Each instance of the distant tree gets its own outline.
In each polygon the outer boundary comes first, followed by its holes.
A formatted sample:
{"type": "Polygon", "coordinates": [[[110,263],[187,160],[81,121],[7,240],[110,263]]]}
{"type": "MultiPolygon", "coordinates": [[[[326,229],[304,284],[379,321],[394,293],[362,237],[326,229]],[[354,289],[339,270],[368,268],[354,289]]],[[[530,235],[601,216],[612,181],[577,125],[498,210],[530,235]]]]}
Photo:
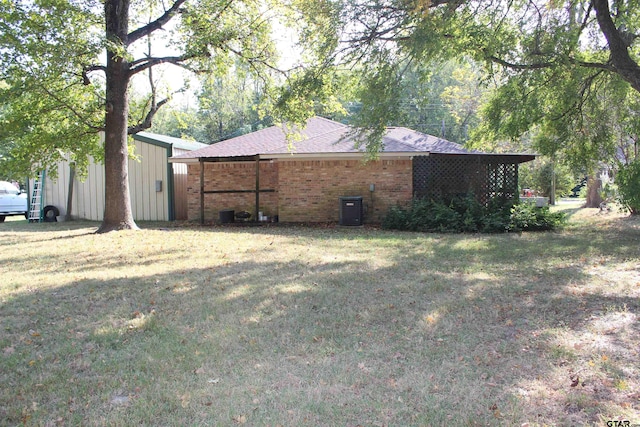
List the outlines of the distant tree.
{"type": "Polygon", "coordinates": [[[259,79],[239,63],[238,63],[225,74],[219,75],[207,75],[201,79],[201,88],[197,96],[199,105],[198,118],[198,134],[199,140],[209,143],[213,143],[253,131],[261,122],[259,109],[265,96],[265,90],[259,79]]]}
{"type": "Polygon", "coordinates": [[[152,126],[149,130],[154,133],[201,142],[198,138],[197,125],[198,117],[197,119],[198,110],[191,106],[181,106],[175,107],[171,105],[161,109],[155,116],[152,126]]]}

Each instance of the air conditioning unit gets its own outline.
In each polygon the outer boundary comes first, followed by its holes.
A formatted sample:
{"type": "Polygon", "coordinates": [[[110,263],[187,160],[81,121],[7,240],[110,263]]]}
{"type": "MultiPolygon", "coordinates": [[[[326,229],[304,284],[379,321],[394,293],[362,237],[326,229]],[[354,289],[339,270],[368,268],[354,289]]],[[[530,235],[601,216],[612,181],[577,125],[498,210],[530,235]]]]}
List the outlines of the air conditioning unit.
{"type": "Polygon", "coordinates": [[[359,226],[363,224],[363,196],[351,196],[349,197],[339,197],[339,224],[345,226],[359,226]]]}

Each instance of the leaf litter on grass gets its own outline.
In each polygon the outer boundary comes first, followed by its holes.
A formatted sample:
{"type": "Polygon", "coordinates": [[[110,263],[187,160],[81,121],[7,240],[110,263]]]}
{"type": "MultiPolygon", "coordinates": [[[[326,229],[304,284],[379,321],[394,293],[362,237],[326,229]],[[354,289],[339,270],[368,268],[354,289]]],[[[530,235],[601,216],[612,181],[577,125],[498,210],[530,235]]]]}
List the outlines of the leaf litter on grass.
{"type": "Polygon", "coordinates": [[[421,234],[295,227],[244,229],[185,227],[98,236],[87,233],[87,225],[65,224],[66,230],[45,226],[12,225],[0,238],[12,241],[0,257],[11,266],[1,291],[0,381],[11,386],[0,391],[0,416],[14,423],[116,424],[379,425],[439,425],[457,422],[466,425],[590,425],[618,416],[638,423],[638,302],[640,291],[633,266],[638,264],[638,226],[625,219],[597,217],[594,226],[587,210],[572,216],[583,224],[558,233],[486,236],[421,234]],[[38,243],[53,240],[58,244],[54,257],[38,243]],[[34,256],[23,262],[24,252],[34,256]]]}

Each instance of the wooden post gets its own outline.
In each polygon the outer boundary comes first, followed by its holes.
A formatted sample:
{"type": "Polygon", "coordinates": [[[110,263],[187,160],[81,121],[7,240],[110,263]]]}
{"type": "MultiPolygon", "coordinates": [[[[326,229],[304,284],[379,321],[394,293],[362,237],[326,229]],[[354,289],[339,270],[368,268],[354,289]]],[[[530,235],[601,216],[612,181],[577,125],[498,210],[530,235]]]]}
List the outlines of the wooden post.
{"type": "Polygon", "coordinates": [[[204,226],[204,179],[205,173],[204,163],[203,159],[199,159],[200,165],[200,224],[204,226]]]}
{"type": "Polygon", "coordinates": [[[68,187],[67,202],[65,217],[65,221],[72,221],[72,208],[73,194],[75,175],[76,170],[75,167],[75,163],[71,161],[69,168],[70,168],[69,179],[68,187]]]}
{"type": "Polygon", "coordinates": [[[260,182],[259,176],[260,170],[260,159],[258,154],[256,157],[256,178],[255,199],[255,212],[254,210],[255,215],[254,217],[255,221],[259,221],[258,213],[259,211],[259,204],[260,182]]]}

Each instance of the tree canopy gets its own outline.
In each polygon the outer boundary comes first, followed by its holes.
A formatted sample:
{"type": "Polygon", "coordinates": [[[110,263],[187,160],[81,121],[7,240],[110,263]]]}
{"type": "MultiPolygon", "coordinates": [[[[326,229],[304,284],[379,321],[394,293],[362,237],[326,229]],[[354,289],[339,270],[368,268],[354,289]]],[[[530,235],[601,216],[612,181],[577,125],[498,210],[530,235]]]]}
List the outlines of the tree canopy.
{"type": "Polygon", "coordinates": [[[0,165],[16,174],[33,175],[38,169],[47,168],[69,154],[81,172],[89,155],[104,160],[106,177],[105,216],[100,232],[123,228],[136,228],[131,215],[127,171],[127,136],[149,128],[156,112],[171,99],[169,93],[161,93],[151,71],[160,64],[172,64],[198,72],[223,72],[238,60],[266,79],[275,66],[275,52],[270,37],[270,20],[273,16],[267,0],[174,0],[169,2],[146,0],[0,0],[0,97],[2,101],[0,139],[4,147],[8,147],[0,165]],[[129,105],[129,89],[133,77],[147,72],[151,88],[147,102],[129,105]],[[98,132],[104,132],[104,149],[97,136],[98,132]]]}
{"type": "MultiPolygon", "coordinates": [[[[549,137],[540,146],[548,153],[566,148],[581,160],[599,158],[602,150],[610,151],[611,136],[608,106],[623,99],[635,98],[640,91],[640,68],[638,64],[640,28],[640,5],[637,0],[587,0],[549,1],[527,0],[507,1],[479,0],[472,1],[450,0],[347,0],[340,2],[322,0],[315,7],[333,18],[327,27],[315,16],[307,21],[314,29],[314,42],[326,51],[330,45],[332,54],[324,57],[331,66],[357,68],[364,79],[359,124],[375,138],[370,139],[374,145],[382,128],[398,116],[402,84],[409,70],[421,69],[415,65],[453,57],[467,57],[484,66],[487,79],[499,88],[485,110],[486,122],[476,139],[516,138],[535,127],[549,137]],[[553,140],[556,146],[544,145],[553,140]]],[[[291,0],[302,14],[312,0],[291,0]]]]}

